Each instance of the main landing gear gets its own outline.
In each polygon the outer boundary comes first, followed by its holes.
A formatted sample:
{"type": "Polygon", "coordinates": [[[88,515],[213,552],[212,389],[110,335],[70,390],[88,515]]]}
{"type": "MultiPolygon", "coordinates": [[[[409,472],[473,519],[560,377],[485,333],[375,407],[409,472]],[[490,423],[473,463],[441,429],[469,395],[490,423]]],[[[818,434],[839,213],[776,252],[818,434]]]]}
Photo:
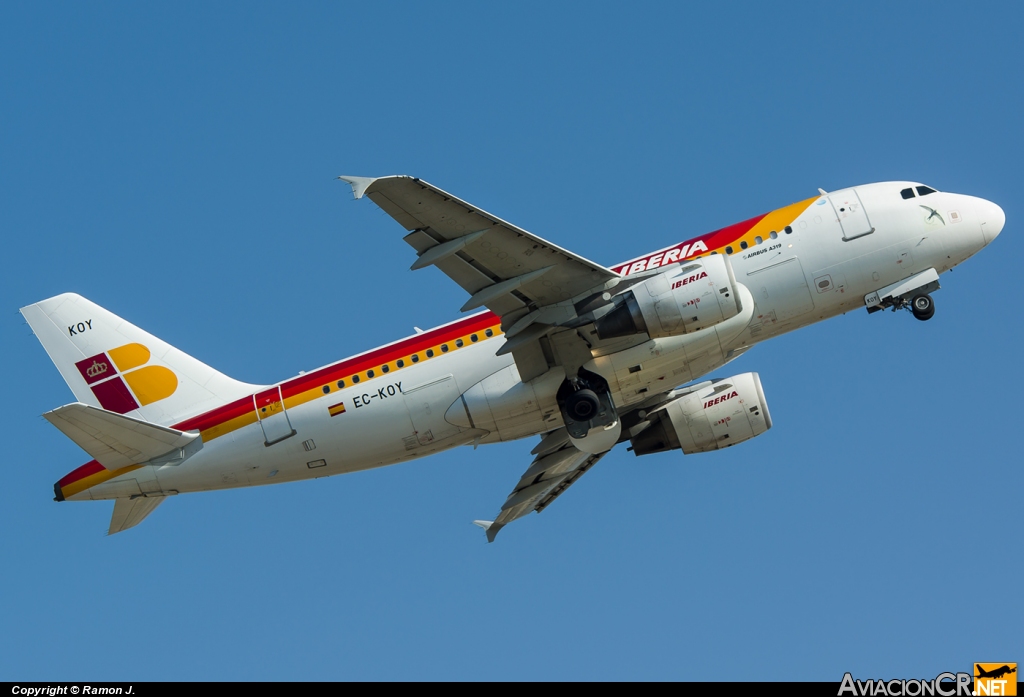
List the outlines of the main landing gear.
{"type": "Polygon", "coordinates": [[[910,308],[912,313],[916,319],[923,321],[931,319],[935,312],[935,307],[934,302],[930,295],[926,294],[920,294],[913,297],[910,303],[910,308]]]}
{"type": "Polygon", "coordinates": [[[564,380],[556,395],[562,418],[571,442],[580,451],[593,454],[606,452],[617,442],[621,433],[621,426],[607,381],[600,375],[580,368],[575,378],[564,380]]]}
{"type": "Polygon", "coordinates": [[[566,413],[574,422],[583,422],[590,421],[599,411],[601,407],[600,399],[594,391],[589,389],[580,389],[569,396],[565,402],[565,407],[566,413]]]}

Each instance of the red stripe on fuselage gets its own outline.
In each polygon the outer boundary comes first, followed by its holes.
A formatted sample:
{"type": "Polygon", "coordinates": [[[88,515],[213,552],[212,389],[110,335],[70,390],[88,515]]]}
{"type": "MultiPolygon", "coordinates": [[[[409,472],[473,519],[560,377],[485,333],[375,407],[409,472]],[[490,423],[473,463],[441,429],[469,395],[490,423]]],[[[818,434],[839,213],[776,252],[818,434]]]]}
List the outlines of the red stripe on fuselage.
{"type": "Polygon", "coordinates": [[[768,215],[767,213],[673,245],[615,265],[609,268],[621,275],[629,275],[631,266],[642,261],[641,269],[647,271],[658,266],[681,262],[694,257],[699,257],[722,248],[739,239],[768,215]],[[674,257],[669,256],[672,250],[685,250],[685,254],[674,257]],[[648,262],[656,257],[659,263],[654,267],[646,268],[648,262]],[[693,248],[697,242],[701,242],[704,247],[693,248]],[[670,257],[670,261],[661,261],[666,257],[670,257]]]}
{"type": "Polygon", "coordinates": [[[58,485],[62,488],[74,482],[96,473],[105,469],[98,461],[92,460],[69,473],[59,480],[58,485]]]}
{"type": "Polygon", "coordinates": [[[702,239],[709,250],[714,250],[726,245],[734,241],[749,231],[758,223],[768,215],[768,213],[731,225],[690,241],[694,242],[698,239],[702,239]]]}
{"type": "Polygon", "coordinates": [[[424,333],[413,336],[390,345],[382,347],[292,379],[282,384],[283,396],[287,398],[317,387],[413,354],[447,341],[483,330],[500,322],[499,318],[488,311],[424,333]]]}
{"type": "MultiPolygon", "coordinates": [[[[484,312],[394,343],[339,362],[281,383],[282,395],[287,398],[395,360],[437,345],[493,326],[501,321],[493,313],[484,312]]],[[[180,430],[204,430],[254,410],[252,397],[248,396],[172,426],[180,430]]]]}

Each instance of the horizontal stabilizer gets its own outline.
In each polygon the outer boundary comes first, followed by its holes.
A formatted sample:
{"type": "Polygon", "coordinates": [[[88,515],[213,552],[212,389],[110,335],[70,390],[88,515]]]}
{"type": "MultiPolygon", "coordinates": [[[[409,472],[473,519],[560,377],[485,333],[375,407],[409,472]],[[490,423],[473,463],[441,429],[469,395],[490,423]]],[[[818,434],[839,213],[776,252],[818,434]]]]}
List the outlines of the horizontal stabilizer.
{"type": "Polygon", "coordinates": [[[72,403],[58,408],[42,415],[109,471],[135,464],[178,464],[202,448],[202,441],[199,435],[153,424],[81,403],[72,403]]]}
{"type": "Polygon", "coordinates": [[[138,525],[143,520],[159,506],[167,497],[163,496],[139,496],[132,498],[122,498],[116,499],[110,524],[108,535],[112,535],[138,525]]]}

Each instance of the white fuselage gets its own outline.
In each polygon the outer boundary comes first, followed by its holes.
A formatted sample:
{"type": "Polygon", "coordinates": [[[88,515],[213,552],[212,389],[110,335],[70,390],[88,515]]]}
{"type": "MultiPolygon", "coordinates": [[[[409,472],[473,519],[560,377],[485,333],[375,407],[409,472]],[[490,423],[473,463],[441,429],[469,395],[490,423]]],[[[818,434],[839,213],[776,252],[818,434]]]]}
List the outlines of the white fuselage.
{"type": "MultiPolygon", "coordinates": [[[[1002,211],[983,199],[941,192],[905,200],[899,195],[911,182],[864,185],[856,189],[874,232],[857,236],[845,229],[828,198],[823,196],[792,220],[791,227],[746,248],[733,250],[731,260],[737,282],[747,289],[755,306],[735,318],[688,335],[650,340],[619,351],[606,351],[584,366],[608,380],[616,407],[622,408],[716,370],[748,347],[777,335],[865,306],[865,295],[931,268],[942,274],[976,253],[1001,231],[1002,211]]],[[[504,339],[498,333],[447,353],[340,388],[287,409],[287,420],[296,434],[271,445],[259,421],[207,441],[199,452],[180,465],[142,468],[127,475],[137,480],[143,492],[187,492],[275,483],[352,472],[401,462],[469,443],[485,444],[543,434],[563,424],[554,394],[565,376],[559,367],[527,383],[521,382],[512,355],[495,356],[504,339]],[[331,416],[327,406],[344,403],[344,413],[331,416]]],[[[98,499],[118,496],[117,478],[73,497],[98,499]]]]}

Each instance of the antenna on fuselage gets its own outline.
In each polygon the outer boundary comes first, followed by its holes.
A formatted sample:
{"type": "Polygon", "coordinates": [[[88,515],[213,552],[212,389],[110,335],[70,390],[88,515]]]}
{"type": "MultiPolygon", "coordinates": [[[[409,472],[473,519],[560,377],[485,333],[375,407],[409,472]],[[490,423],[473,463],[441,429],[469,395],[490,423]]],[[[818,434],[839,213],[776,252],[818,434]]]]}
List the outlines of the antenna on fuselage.
{"type": "Polygon", "coordinates": [[[824,196],[828,194],[825,190],[819,187],[818,187],[817,191],[818,190],[820,194],[824,196]]]}

